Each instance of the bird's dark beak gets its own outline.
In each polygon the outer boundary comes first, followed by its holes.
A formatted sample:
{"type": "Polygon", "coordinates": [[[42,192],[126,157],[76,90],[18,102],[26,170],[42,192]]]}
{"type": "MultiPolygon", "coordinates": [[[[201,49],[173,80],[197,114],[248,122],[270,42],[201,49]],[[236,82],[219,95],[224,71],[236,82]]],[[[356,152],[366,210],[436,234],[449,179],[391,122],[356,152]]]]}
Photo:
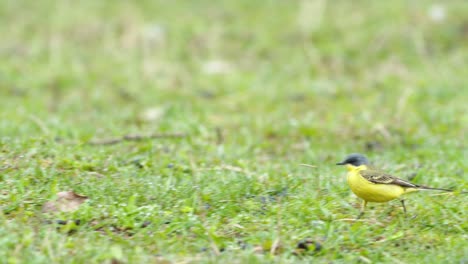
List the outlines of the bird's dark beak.
{"type": "Polygon", "coordinates": [[[343,161],[341,162],[335,164],[337,165],[344,165],[347,163],[343,161]]]}

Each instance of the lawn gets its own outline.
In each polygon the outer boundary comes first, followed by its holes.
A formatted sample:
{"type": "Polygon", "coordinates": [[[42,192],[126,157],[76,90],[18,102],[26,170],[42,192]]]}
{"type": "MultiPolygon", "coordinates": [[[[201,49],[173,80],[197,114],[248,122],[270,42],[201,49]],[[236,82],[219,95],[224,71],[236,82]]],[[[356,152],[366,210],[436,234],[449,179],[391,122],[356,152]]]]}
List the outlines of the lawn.
{"type": "Polygon", "coordinates": [[[6,0],[0,2],[0,172],[0,263],[468,263],[468,195],[459,192],[468,189],[466,135],[468,131],[468,4],[464,1],[324,1],[236,0],[206,1],[102,1],[6,0]],[[398,201],[370,205],[361,221],[352,221],[358,215],[360,202],[348,189],[345,169],[334,164],[353,152],[365,153],[374,164],[399,177],[429,186],[456,189],[454,193],[423,192],[407,196],[408,215],[404,214],[398,201]],[[47,209],[61,194],[72,192],[84,196],[79,203],[47,209]],[[315,168],[303,167],[301,163],[313,164],[315,168]]]}

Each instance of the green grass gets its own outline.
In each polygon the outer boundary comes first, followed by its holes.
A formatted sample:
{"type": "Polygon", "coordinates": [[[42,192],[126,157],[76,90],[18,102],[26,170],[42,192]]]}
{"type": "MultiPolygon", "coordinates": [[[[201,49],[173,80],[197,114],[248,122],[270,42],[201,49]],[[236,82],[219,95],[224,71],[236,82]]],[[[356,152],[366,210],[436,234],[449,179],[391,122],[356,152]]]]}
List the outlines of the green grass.
{"type": "Polygon", "coordinates": [[[349,192],[343,168],[333,165],[351,151],[365,153],[375,164],[399,176],[427,186],[467,189],[467,161],[466,134],[468,130],[468,43],[467,27],[468,5],[463,1],[442,2],[447,16],[440,23],[428,17],[433,1],[302,1],[124,1],[4,1],[0,2],[0,221],[0,263],[137,263],[295,263],[466,263],[468,259],[468,200],[465,194],[436,196],[434,192],[414,194],[407,198],[408,215],[405,219],[398,201],[387,204],[371,204],[362,222],[343,221],[357,216],[359,200],[349,192]],[[75,213],[41,214],[42,205],[61,191],[71,190],[90,197],[75,213]],[[183,133],[185,137],[122,142],[112,145],[89,145],[89,140],[155,133],[183,133]],[[322,247],[296,256],[298,242],[309,238],[322,247]],[[78,220],[80,224],[57,225],[54,220],[78,220]],[[300,162],[319,166],[315,169],[300,167],[300,162]]]}

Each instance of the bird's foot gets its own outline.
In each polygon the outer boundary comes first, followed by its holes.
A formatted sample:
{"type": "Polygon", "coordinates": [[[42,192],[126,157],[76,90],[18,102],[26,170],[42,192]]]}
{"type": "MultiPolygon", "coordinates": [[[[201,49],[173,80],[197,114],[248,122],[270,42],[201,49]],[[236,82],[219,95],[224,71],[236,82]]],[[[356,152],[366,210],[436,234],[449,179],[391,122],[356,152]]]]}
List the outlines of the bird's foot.
{"type": "Polygon", "coordinates": [[[361,211],[355,220],[359,220],[364,214],[363,210],[362,213],[361,211]]]}

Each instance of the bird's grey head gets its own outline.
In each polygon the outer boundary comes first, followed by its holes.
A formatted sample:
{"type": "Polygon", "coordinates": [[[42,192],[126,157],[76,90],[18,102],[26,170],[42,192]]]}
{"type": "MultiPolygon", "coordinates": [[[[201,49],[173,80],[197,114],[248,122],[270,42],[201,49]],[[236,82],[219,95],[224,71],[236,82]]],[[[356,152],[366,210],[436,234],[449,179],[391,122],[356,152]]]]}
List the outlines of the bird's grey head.
{"type": "Polygon", "coordinates": [[[369,164],[369,162],[367,158],[364,155],[356,153],[355,153],[348,155],[343,161],[336,164],[337,165],[345,165],[349,164],[354,166],[367,165],[369,164]]]}

